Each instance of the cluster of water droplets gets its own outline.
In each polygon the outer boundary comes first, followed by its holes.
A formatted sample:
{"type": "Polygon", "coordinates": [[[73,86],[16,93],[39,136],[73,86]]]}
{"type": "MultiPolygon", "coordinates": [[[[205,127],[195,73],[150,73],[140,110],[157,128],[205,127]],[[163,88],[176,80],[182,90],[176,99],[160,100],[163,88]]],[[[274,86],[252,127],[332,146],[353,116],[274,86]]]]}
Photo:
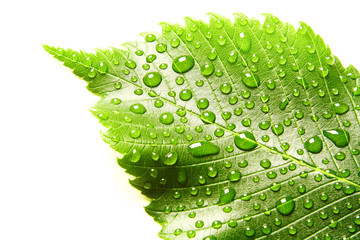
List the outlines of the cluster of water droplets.
{"type": "MultiPolygon", "coordinates": [[[[215,114],[208,98],[204,97],[196,100],[196,106],[201,113],[199,117],[205,125],[217,123],[217,118],[228,120],[235,116],[241,116],[244,112],[258,107],[264,113],[270,113],[269,101],[276,101],[267,93],[262,93],[257,96],[264,105],[256,106],[255,101],[251,100],[252,90],[258,89],[261,84],[265,84],[267,90],[273,91],[279,88],[275,80],[259,78],[257,63],[265,60],[255,53],[246,60],[241,56],[250,52],[253,45],[252,39],[247,32],[240,32],[233,40],[239,51],[235,50],[229,53],[226,60],[228,64],[235,64],[239,63],[247,69],[241,75],[241,81],[244,87],[237,95],[231,94],[236,91],[230,81],[224,81],[219,85],[219,89],[222,94],[234,108],[232,112],[225,112],[220,116],[215,114]],[[240,106],[240,95],[244,100],[249,99],[244,105],[245,109],[240,106]]],[[[186,138],[189,142],[187,149],[188,153],[196,159],[220,154],[224,150],[230,153],[235,150],[232,144],[222,149],[213,141],[211,136],[207,139],[193,141],[193,136],[187,133],[183,125],[173,126],[178,117],[182,123],[187,123],[186,110],[180,108],[177,113],[165,112],[160,114],[157,120],[165,127],[171,127],[179,134],[187,134],[186,138]]],[[[141,67],[132,59],[127,59],[121,72],[127,76],[140,67],[147,73],[141,78],[133,75],[130,82],[136,83],[141,79],[143,84],[148,88],[149,96],[154,97],[154,106],[161,109],[167,102],[156,94],[155,90],[164,83],[164,76],[161,72],[152,70],[151,65],[159,59],[156,53],[145,56],[144,50],[136,50],[135,55],[144,57],[146,62],[141,67]]],[[[351,125],[350,121],[346,120],[341,127],[325,129],[319,134],[305,139],[304,147],[307,152],[314,154],[322,152],[325,147],[323,140],[327,139],[340,149],[349,146],[351,135],[345,128],[351,125]]],[[[200,42],[194,42],[194,32],[198,31],[198,27],[194,24],[188,33],[182,28],[174,29],[178,36],[171,39],[168,44],[158,43],[155,35],[149,34],[145,36],[146,42],[154,44],[157,54],[167,53],[168,47],[177,48],[183,43],[179,37],[186,34],[185,38],[187,42],[192,42],[197,49],[202,47],[200,42]]],[[[300,201],[289,195],[275,199],[273,206],[280,215],[285,216],[291,215],[295,210],[312,209],[316,207],[316,201],[310,198],[300,201]]],[[[274,70],[279,78],[283,79],[289,74],[285,67],[290,64],[292,71],[296,72],[300,71],[298,65],[291,62],[285,54],[281,44],[273,44],[269,41],[265,45],[266,50],[275,50],[280,56],[277,63],[270,61],[265,64],[269,69],[274,70]]],[[[307,117],[303,110],[293,109],[293,118],[286,118],[281,122],[274,124],[269,120],[260,121],[257,127],[264,132],[269,128],[276,138],[280,136],[294,123],[307,117]]],[[[179,75],[173,81],[179,86],[185,85],[187,79],[183,75],[196,68],[196,60],[189,54],[183,54],[173,59],[171,66],[172,71],[179,75]]],[[[310,80],[300,76],[293,80],[298,85],[293,90],[292,97],[298,98],[310,87],[316,89],[318,96],[322,98],[330,94],[337,97],[340,93],[339,88],[321,89],[317,80],[310,80]]],[[[251,195],[239,196],[235,186],[230,185],[220,189],[218,205],[222,206],[225,213],[232,213],[232,208],[229,204],[239,199],[246,201],[252,199],[251,195]]],[[[258,141],[250,129],[234,133],[233,143],[241,151],[254,151],[259,145],[258,141]]],[[[105,61],[95,62],[90,56],[81,60],[88,67],[87,78],[94,80],[109,73],[111,64],[105,61]]],[[[223,77],[224,71],[216,68],[214,61],[220,57],[215,48],[206,53],[208,62],[199,66],[201,74],[205,79],[212,76],[223,77]]],[[[340,101],[331,103],[331,109],[327,109],[321,116],[326,120],[347,114],[351,108],[347,103],[340,101]]],[[[224,168],[229,169],[226,180],[231,183],[241,182],[242,176],[241,170],[249,165],[246,159],[238,163],[239,169],[231,168],[232,161],[224,161],[224,168]]],[[[156,162],[160,160],[165,166],[176,166],[181,158],[175,150],[164,154],[154,151],[151,155],[151,159],[156,162]]],[[[310,72],[317,71],[320,78],[326,78],[329,74],[329,68],[335,64],[335,59],[332,55],[325,57],[326,65],[317,68],[313,62],[307,62],[303,68],[310,72]]],[[[248,225],[243,231],[245,236],[252,237],[259,231],[268,236],[273,231],[270,222],[256,229],[248,225]]],[[[168,95],[174,98],[176,94],[184,103],[194,99],[195,93],[190,88],[186,87],[177,92],[169,90],[168,95]]],[[[197,176],[199,185],[205,185],[209,179],[218,178],[220,170],[215,166],[208,166],[206,174],[197,176]]],[[[276,171],[267,171],[268,180],[275,179],[278,175],[284,175],[297,168],[297,164],[293,163],[276,171]]],[[[149,113],[148,108],[139,102],[128,106],[128,111],[138,117],[149,113]]],[[[238,220],[234,219],[227,222],[216,220],[212,222],[211,227],[219,230],[225,223],[231,228],[238,227],[238,220]]],[[[352,185],[343,186],[342,182],[336,182],[333,187],[337,190],[342,190],[345,195],[353,194],[356,190],[352,185]]],[[[224,128],[220,126],[214,130],[214,137],[221,138],[228,130],[233,131],[236,126],[230,124],[224,128]]],[[[157,168],[153,168],[148,172],[152,178],[158,180],[159,184],[167,185],[167,177],[159,176],[157,168]]],[[[205,196],[210,196],[212,192],[211,188],[191,187],[188,192],[192,196],[198,196],[200,191],[205,191],[205,196]]],[[[129,153],[131,163],[138,163],[142,157],[139,149],[132,149],[129,153]]],[[[129,128],[128,136],[132,139],[141,139],[143,133],[140,128],[129,128]]],[[[284,112],[289,106],[291,99],[287,97],[279,100],[278,109],[284,112]]],[[[314,174],[314,181],[321,182],[323,177],[330,178],[336,175],[332,170],[328,170],[329,175],[314,174]]],[[[272,162],[268,159],[261,159],[258,164],[264,169],[271,169],[272,162]]],[[[225,47],[229,43],[226,36],[220,34],[216,40],[219,45],[225,47]]],[[[348,231],[353,232],[360,223],[360,216],[356,215],[353,219],[354,225],[349,225],[348,231]]],[[[264,30],[269,36],[276,33],[276,27],[269,24],[264,26],[264,30]]],[[[115,106],[125,105],[126,100],[114,97],[109,102],[115,106]]],[[[336,160],[341,161],[346,160],[346,155],[342,150],[333,155],[336,160]]],[[[323,220],[329,219],[329,208],[319,212],[318,217],[323,220]]],[[[186,173],[180,170],[177,179],[180,184],[186,182],[186,173]]],[[[206,207],[206,201],[203,197],[194,201],[197,207],[206,207]]],[[[304,50],[310,54],[316,54],[316,49],[314,45],[307,45],[304,50]]],[[[201,229],[206,227],[204,221],[199,219],[195,223],[195,229],[201,229]]],[[[288,226],[289,235],[296,235],[298,231],[297,226],[288,226]]],[[[108,113],[102,112],[97,115],[102,121],[106,121],[110,118],[108,113]]],[[[281,184],[274,182],[270,189],[274,192],[278,192],[281,188],[281,184]]],[[[298,185],[297,190],[299,194],[306,194],[307,190],[305,185],[298,185]]],[[[240,122],[245,128],[251,126],[251,119],[245,118],[240,122]]],[[[123,83],[119,82],[112,83],[114,90],[123,90],[123,83]]],[[[328,201],[329,195],[324,192],[317,197],[323,202],[328,201]]],[[[344,83],[349,79],[356,80],[355,74],[350,74],[341,78],[344,83]]],[[[173,194],[174,199],[181,199],[184,193],[176,190],[173,194]]],[[[333,205],[331,212],[336,215],[341,211],[339,205],[333,205]]],[[[314,224],[314,218],[307,218],[305,223],[310,229],[314,224]]],[[[276,226],[282,226],[281,218],[275,217],[272,222],[276,226]]],[[[196,231],[186,231],[187,238],[196,238],[196,231]]],[[[341,177],[346,178],[351,174],[350,170],[346,169],[341,172],[341,177]]],[[[360,95],[360,87],[354,87],[352,93],[355,97],[360,95]]],[[[286,152],[291,146],[285,141],[280,147],[286,152]]],[[[142,95],[145,89],[139,88],[133,92],[138,96],[142,95]]],[[[311,105],[310,99],[306,98],[302,101],[304,107],[311,105]]],[[[299,50],[295,47],[290,47],[290,53],[295,56],[299,50]]],[[[265,143],[269,141],[270,136],[265,134],[260,138],[265,143]]],[[[169,206],[165,206],[164,213],[169,214],[174,210],[169,206]]],[[[199,79],[195,81],[198,87],[204,86],[204,80],[199,79]]],[[[238,19],[238,24],[245,26],[248,19],[238,19]]],[[[153,183],[147,181],[143,188],[152,189],[153,183]]],[[[159,68],[163,70],[168,68],[167,63],[159,63],[159,68]]],[[[180,204],[175,211],[183,211],[188,207],[180,204]]],[[[133,115],[123,117],[126,122],[131,123],[133,115]]],[[[163,130],[163,137],[170,137],[170,130],[163,130]]],[[[157,139],[157,134],[153,132],[149,134],[149,139],[157,139]]],[[[183,234],[183,230],[177,229],[173,232],[176,236],[183,234]]],[[[195,132],[202,132],[204,127],[194,126],[195,132]]],[[[337,227],[337,221],[332,221],[329,227],[332,229],[337,227]]],[[[267,200],[267,195],[264,193],[258,196],[263,201],[267,200]]],[[[254,204],[252,209],[257,210],[261,209],[261,204],[254,204]]],[[[214,25],[219,29],[223,27],[223,23],[219,21],[214,25]]],[[[79,61],[79,55],[73,54],[72,61],[79,61]]],[[[310,118],[315,122],[319,121],[319,116],[314,115],[310,118]]],[[[119,66],[119,61],[114,57],[112,62],[115,66],[119,66]]],[[[196,218],[196,212],[190,212],[188,218],[196,218]]],[[[299,135],[304,135],[306,130],[299,127],[299,135]]],[[[308,177],[308,172],[301,172],[299,177],[308,177]]],[[[204,37],[211,39],[213,34],[209,31],[204,37]]],[[[357,148],[351,153],[357,156],[360,152],[357,148]]],[[[210,236],[203,239],[210,240],[218,239],[214,236],[210,236]]],[[[286,37],[282,36],[279,42],[286,43],[286,37]]],[[[259,182],[260,178],[254,175],[253,182],[259,182]]],[[[306,29],[300,28],[299,33],[306,34],[306,29]]],[[[346,209],[352,209],[351,203],[347,202],[346,209]]],[[[174,146],[177,142],[176,136],[171,141],[174,146]]],[[[302,155],[304,150],[298,149],[297,154],[302,155]]],[[[294,181],[289,179],[288,184],[294,186],[294,181]]],[[[169,25],[164,31],[173,31],[169,25]]],[[[270,209],[263,214],[272,214],[270,209]]],[[[329,159],[324,159],[323,164],[328,163],[329,159]]],[[[356,110],[360,110],[360,106],[356,106],[356,110]]],[[[114,137],[115,142],[120,139],[114,137]]],[[[250,221],[251,217],[244,220],[250,221]]]]}

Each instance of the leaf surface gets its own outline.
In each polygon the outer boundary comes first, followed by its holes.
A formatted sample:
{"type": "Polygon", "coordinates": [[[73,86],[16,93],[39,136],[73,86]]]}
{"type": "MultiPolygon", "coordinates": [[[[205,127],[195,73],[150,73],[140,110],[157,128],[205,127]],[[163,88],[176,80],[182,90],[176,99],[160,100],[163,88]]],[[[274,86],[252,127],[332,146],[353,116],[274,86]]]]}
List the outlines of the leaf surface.
{"type": "Polygon", "coordinates": [[[164,239],[204,239],[208,240],[271,239],[358,239],[360,227],[359,168],[360,74],[352,65],[345,69],[338,59],[305,22],[297,29],[267,13],[263,24],[242,14],[235,14],[234,22],[215,14],[209,14],[209,24],[187,17],[185,25],[161,23],[163,34],[144,33],[145,41],[124,43],[125,49],[96,49],[94,53],[44,46],[46,50],[88,83],[87,90],[102,97],[92,110],[94,114],[107,129],[101,136],[114,149],[124,156],[117,163],[136,178],[129,182],[152,200],[145,210],[164,227],[158,235],[164,239]]]}

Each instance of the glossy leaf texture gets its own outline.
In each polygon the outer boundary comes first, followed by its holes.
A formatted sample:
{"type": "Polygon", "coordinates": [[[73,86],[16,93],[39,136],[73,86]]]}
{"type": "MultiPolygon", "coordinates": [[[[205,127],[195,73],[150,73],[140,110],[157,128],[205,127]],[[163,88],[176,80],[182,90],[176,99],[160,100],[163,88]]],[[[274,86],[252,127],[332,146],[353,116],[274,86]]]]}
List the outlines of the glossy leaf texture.
{"type": "Polygon", "coordinates": [[[124,49],[97,49],[92,53],[44,46],[45,50],[61,61],[77,75],[86,81],[88,90],[102,98],[91,111],[107,129],[101,136],[114,149],[124,156],[117,163],[136,178],[129,182],[152,200],[145,210],[164,227],[158,235],[164,239],[193,239],[216,240],[261,239],[359,239],[360,221],[359,169],[360,73],[352,66],[344,68],[338,59],[305,22],[297,29],[267,13],[264,23],[236,13],[234,22],[216,14],[209,14],[209,23],[187,18],[185,25],[162,23],[163,33],[143,33],[144,41],[124,43],[124,49]]]}

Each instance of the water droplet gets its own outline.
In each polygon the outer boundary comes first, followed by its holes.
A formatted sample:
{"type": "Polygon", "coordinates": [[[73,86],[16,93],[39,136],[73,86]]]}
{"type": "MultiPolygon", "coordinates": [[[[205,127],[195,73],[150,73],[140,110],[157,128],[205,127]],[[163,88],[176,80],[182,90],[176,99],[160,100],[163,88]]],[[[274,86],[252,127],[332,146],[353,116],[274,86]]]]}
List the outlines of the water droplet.
{"type": "Polygon", "coordinates": [[[202,228],[204,226],[204,222],[200,220],[199,220],[195,222],[195,227],[198,228],[202,228]]]}
{"type": "Polygon", "coordinates": [[[210,111],[205,111],[201,113],[201,119],[204,123],[208,124],[210,123],[214,123],[216,119],[216,117],[214,113],[210,111]]]}
{"type": "Polygon", "coordinates": [[[146,109],[142,104],[139,103],[131,105],[129,109],[130,109],[130,111],[136,114],[144,114],[146,111],[146,109]]]}
{"type": "Polygon", "coordinates": [[[254,236],[255,234],[255,229],[252,227],[251,226],[247,226],[246,228],[245,226],[245,234],[244,232],[245,236],[250,237],[254,236]]]}
{"type": "Polygon", "coordinates": [[[289,98],[285,98],[280,102],[279,107],[280,110],[284,110],[289,103],[289,98]]]}
{"type": "Polygon", "coordinates": [[[151,54],[146,57],[146,61],[147,63],[151,63],[155,61],[157,57],[155,54],[151,54]]]}
{"type": "Polygon", "coordinates": [[[174,122],[174,118],[172,114],[170,113],[164,113],[162,114],[161,114],[160,118],[160,122],[166,125],[169,125],[173,123],[174,122]]]}
{"type": "Polygon", "coordinates": [[[264,169],[270,168],[271,164],[271,163],[268,159],[264,159],[260,161],[260,165],[264,168],[266,168],[264,169]]]}
{"type": "Polygon", "coordinates": [[[314,221],[313,220],[309,218],[310,219],[307,219],[305,223],[307,227],[312,227],[314,225],[314,221]]]}
{"type": "Polygon", "coordinates": [[[228,173],[228,179],[232,182],[236,182],[240,180],[241,178],[241,172],[240,174],[239,170],[232,170],[232,171],[228,173]]]}
{"type": "Polygon", "coordinates": [[[232,88],[231,84],[227,83],[223,83],[220,87],[220,89],[223,94],[227,94],[231,93],[232,89],[232,88]]]}
{"type": "Polygon", "coordinates": [[[141,133],[139,129],[137,128],[133,128],[135,129],[131,129],[129,133],[129,136],[134,139],[136,139],[140,137],[141,133]]]}
{"type": "Polygon", "coordinates": [[[244,73],[243,71],[242,76],[242,81],[244,84],[245,85],[250,88],[255,88],[259,86],[260,85],[260,81],[258,76],[251,73],[244,73]]]}
{"type": "Polygon", "coordinates": [[[226,37],[225,37],[221,35],[220,35],[217,40],[218,43],[220,43],[218,44],[222,46],[226,44],[227,40],[226,37]]]}
{"type": "Polygon", "coordinates": [[[179,73],[183,73],[187,72],[193,68],[195,64],[194,58],[191,56],[187,55],[183,55],[183,56],[178,57],[174,60],[172,64],[172,68],[175,72],[179,73]]]}
{"type": "Polygon", "coordinates": [[[343,192],[348,195],[353,194],[356,190],[354,186],[353,185],[349,185],[343,188],[343,192]]]}
{"type": "Polygon", "coordinates": [[[258,146],[258,144],[253,134],[247,131],[241,131],[243,132],[239,132],[238,135],[235,136],[234,141],[235,144],[239,149],[247,151],[252,150],[258,146]]]}
{"type": "Polygon", "coordinates": [[[278,124],[276,124],[271,127],[271,129],[274,134],[278,136],[282,135],[284,131],[284,128],[282,124],[280,123],[278,124]]]}
{"type": "Polygon", "coordinates": [[[214,49],[212,49],[208,55],[208,59],[211,61],[215,60],[217,57],[218,56],[216,50],[214,49]]]}
{"type": "Polygon", "coordinates": [[[227,61],[232,64],[236,63],[236,62],[238,58],[238,53],[237,51],[234,51],[230,52],[227,58],[227,61]]]}
{"type": "Polygon", "coordinates": [[[290,215],[293,211],[295,207],[295,203],[293,199],[292,198],[288,196],[289,197],[284,197],[280,199],[276,202],[276,208],[279,213],[283,215],[290,215]]]}
{"type": "Polygon", "coordinates": [[[143,79],[144,84],[149,87],[156,87],[160,84],[162,80],[162,76],[159,73],[155,72],[151,72],[147,74],[146,74],[143,79]]]}
{"type": "Polygon", "coordinates": [[[195,157],[202,157],[210,155],[218,154],[220,150],[220,148],[212,143],[207,141],[200,141],[192,143],[188,146],[188,151],[195,157]]]}
{"type": "Polygon", "coordinates": [[[231,187],[226,187],[222,189],[220,193],[219,204],[223,205],[231,202],[235,199],[236,193],[235,189],[231,187]]]}
{"type": "Polygon", "coordinates": [[[214,229],[218,229],[221,228],[222,225],[221,221],[217,220],[218,221],[214,221],[212,224],[212,226],[214,229]]]}
{"type": "Polygon", "coordinates": [[[267,130],[270,126],[271,125],[270,121],[263,121],[259,123],[259,128],[263,130],[267,130]]]}
{"type": "Polygon", "coordinates": [[[240,50],[240,51],[245,52],[249,52],[251,47],[251,39],[249,35],[244,33],[245,32],[241,32],[237,37],[236,42],[236,44],[240,50]]]}
{"type": "Polygon", "coordinates": [[[323,131],[323,134],[333,142],[336,146],[341,148],[344,147],[348,145],[350,140],[350,136],[348,132],[344,130],[340,129],[335,129],[331,130],[327,130],[323,131]]]}
{"type": "Polygon", "coordinates": [[[340,115],[344,114],[349,111],[349,106],[347,104],[343,103],[336,103],[332,104],[332,107],[335,113],[340,115]]]}
{"type": "Polygon", "coordinates": [[[187,237],[192,238],[194,238],[196,236],[196,232],[192,230],[191,230],[187,232],[187,237]]]}
{"type": "Polygon", "coordinates": [[[314,136],[305,141],[304,146],[306,150],[312,153],[320,153],[322,151],[323,145],[322,141],[318,136],[314,136]]]}
{"type": "Polygon", "coordinates": [[[156,38],[154,34],[148,34],[145,36],[145,40],[148,42],[153,42],[157,39],[156,38]]]}
{"type": "Polygon", "coordinates": [[[313,207],[314,203],[311,199],[307,199],[306,201],[305,199],[304,206],[305,208],[309,209],[313,207]]]}
{"type": "Polygon", "coordinates": [[[192,93],[189,89],[186,89],[182,90],[179,94],[179,98],[184,101],[187,101],[191,99],[192,97],[192,93]]]}
{"type": "Polygon", "coordinates": [[[97,73],[95,69],[93,68],[92,67],[88,73],[88,77],[91,78],[95,78],[95,77],[97,73]]]}
{"type": "Polygon", "coordinates": [[[268,80],[267,82],[266,80],[266,85],[268,89],[273,90],[276,88],[276,84],[274,80],[268,80]]]}
{"type": "Polygon", "coordinates": [[[160,43],[156,45],[156,50],[158,53],[162,53],[166,51],[167,49],[167,45],[162,43],[160,43]]]}
{"type": "Polygon", "coordinates": [[[166,165],[173,165],[177,162],[178,158],[178,156],[176,152],[170,152],[164,157],[163,162],[166,165]]]}
{"type": "Polygon", "coordinates": [[[265,28],[265,32],[268,34],[272,34],[275,30],[274,26],[269,24],[268,24],[263,28],[265,28]]]}
{"type": "Polygon", "coordinates": [[[207,76],[211,76],[213,74],[214,70],[215,70],[213,65],[210,63],[208,63],[206,64],[201,67],[201,71],[202,75],[207,76]]]}

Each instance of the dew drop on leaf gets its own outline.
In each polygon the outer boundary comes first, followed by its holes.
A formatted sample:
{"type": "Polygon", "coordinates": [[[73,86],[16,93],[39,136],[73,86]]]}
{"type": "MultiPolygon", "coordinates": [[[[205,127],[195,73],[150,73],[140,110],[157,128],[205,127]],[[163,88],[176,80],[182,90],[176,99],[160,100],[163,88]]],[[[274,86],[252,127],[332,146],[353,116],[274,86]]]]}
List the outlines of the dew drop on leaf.
{"type": "Polygon", "coordinates": [[[191,154],[195,157],[202,157],[210,155],[218,154],[220,150],[220,148],[214,144],[210,142],[206,141],[198,141],[193,143],[192,143],[188,146],[188,150],[190,154],[191,154]]]}
{"type": "Polygon", "coordinates": [[[130,106],[129,110],[134,113],[137,114],[144,114],[146,111],[146,109],[142,104],[138,103],[136,104],[134,104],[130,106]]]}
{"type": "Polygon", "coordinates": [[[210,63],[206,63],[208,64],[204,64],[201,68],[201,71],[202,75],[207,77],[212,75],[215,69],[213,65],[210,63]]]}
{"type": "Polygon", "coordinates": [[[332,104],[332,107],[335,113],[339,115],[345,114],[345,113],[349,111],[349,106],[347,104],[339,102],[340,103],[336,103],[332,104]]]}
{"type": "Polygon", "coordinates": [[[160,118],[160,122],[163,124],[168,125],[172,124],[174,122],[174,118],[172,114],[170,113],[164,113],[162,114],[161,114],[160,118]]]}
{"type": "Polygon", "coordinates": [[[156,86],[160,85],[161,81],[162,81],[162,77],[159,73],[155,72],[151,72],[147,74],[146,74],[143,79],[144,84],[149,87],[158,87],[156,86]]]}
{"type": "Polygon", "coordinates": [[[241,32],[241,33],[237,35],[236,44],[242,53],[243,52],[249,52],[251,48],[252,43],[251,39],[249,35],[243,32],[241,32]]]}
{"type": "Polygon", "coordinates": [[[231,202],[235,199],[236,193],[235,189],[231,187],[226,187],[222,189],[220,193],[219,204],[224,205],[222,204],[227,204],[231,202]]]}
{"type": "Polygon", "coordinates": [[[205,111],[201,113],[201,120],[205,123],[207,124],[214,123],[216,119],[216,115],[213,112],[209,111],[205,111]]]}
{"type": "Polygon", "coordinates": [[[175,58],[172,64],[172,68],[175,72],[180,73],[185,73],[189,71],[194,67],[195,63],[194,59],[192,56],[186,55],[185,55],[175,58]]]}
{"type": "Polygon", "coordinates": [[[347,131],[340,129],[334,129],[332,130],[324,130],[323,132],[324,136],[331,140],[336,146],[341,148],[347,146],[348,146],[350,139],[350,135],[347,131]]]}
{"type": "Polygon", "coordinates": [[[242,81],[244,84],[246,86],[250,88],[255,88],[259,86],[260,85],[260,81],[258,76],[251,73],[242,73],[242,81]]]}
{"type": "Polygon", "coordinates": [[[287,196],[280,199],[276,202],[276,208],[279,213],[286,216],[286,215],[290,215],[294,210],[295,206],[295,202],[294,201],[291,197],[287,196]]]}
{"type": "Polygon", "coordinates": [[[306,150],[312,153],[319,153],[321,152],[323,147],[323,143],[321,139],[317,136],[313,136],[305,141],[304,146],[306,150]]]}
{"type": "Polygon", "coordinates": [[[247,151],[252,150],[258,146],[258,144],[253,134],[247,131],[244,131],[240,132],[235,136],[234,141],[235,144],[239,149],[247,151]]]}
{"type": "Polygon", "coordinates": [[[177,162],[178,158],[178,156],[176,152],[169,152],[163,159],[163,163],[166,165],[173,165],[177,162]]]}

